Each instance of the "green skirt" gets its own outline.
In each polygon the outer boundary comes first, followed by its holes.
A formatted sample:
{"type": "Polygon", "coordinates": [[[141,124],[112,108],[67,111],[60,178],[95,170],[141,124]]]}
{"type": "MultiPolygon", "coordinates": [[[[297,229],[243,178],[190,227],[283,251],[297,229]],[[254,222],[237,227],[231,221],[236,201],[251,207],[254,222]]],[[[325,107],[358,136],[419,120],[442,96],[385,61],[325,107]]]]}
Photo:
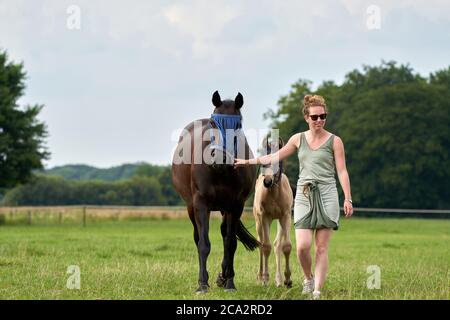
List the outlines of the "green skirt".
{"type": "Polygon", "coordinates": [[[295,201],[294,210],[294,225],[296,229],[322,229],[326,228],[338,230],[339,226],[339,216],[340,212],[338,194],[337,189],[335,184],[322,184],[314,181],[303,185],[298,185],[295,201]]]}

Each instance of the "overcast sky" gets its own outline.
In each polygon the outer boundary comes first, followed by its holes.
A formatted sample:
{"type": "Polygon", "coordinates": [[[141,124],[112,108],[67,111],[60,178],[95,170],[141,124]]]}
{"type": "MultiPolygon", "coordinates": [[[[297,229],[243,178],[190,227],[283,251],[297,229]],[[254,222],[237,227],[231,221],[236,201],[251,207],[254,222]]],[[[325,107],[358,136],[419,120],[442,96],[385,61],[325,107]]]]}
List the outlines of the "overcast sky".
{"type": "Polygon", "coordinates": [[[212,0],[175,1],[149,0],[144,1],[56,0],[0,0],[0,48],[7,51],[11,60],[24,63],[28,75],[26,95],[19,104],[45,104],[39,118],[47,124],[49,133],[47,145],[52,155],[50,160],[45,162],[46,167],[81,163],[104,167],[143,161],[155,164],[169,164],[175,143],[174,132],[193,120],[209,116],[213,109],[211,102],[212,93],[218,89],[223,98],[234,98],[240,91],[244,97],[244,129],[262,130],[268,126],[261,115],[270,108],[276,109],[279,97],[288,93],[292,84],[301,78],[312,80],[315,87],[327,79],[341,83],[346,73],[365,64],[379,65],[382,59],[408,63],[423,76],[450,65],[450,0],[397,1],[317,0],[312,1],[270,0],[220,1],[212,0]]]}

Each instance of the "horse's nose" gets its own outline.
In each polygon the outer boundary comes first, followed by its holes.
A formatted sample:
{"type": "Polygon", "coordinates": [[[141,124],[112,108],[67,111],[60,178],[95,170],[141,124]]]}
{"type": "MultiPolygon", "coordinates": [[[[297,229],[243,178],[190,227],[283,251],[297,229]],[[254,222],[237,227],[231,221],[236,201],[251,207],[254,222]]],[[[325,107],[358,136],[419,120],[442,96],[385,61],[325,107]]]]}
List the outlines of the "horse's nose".
{"type": "Polygon", "coordinates": [[[270,188],[273,184],[273,177],[271,176],[265,176],[264,179],[263,183],[266,188],[270,188]]]}

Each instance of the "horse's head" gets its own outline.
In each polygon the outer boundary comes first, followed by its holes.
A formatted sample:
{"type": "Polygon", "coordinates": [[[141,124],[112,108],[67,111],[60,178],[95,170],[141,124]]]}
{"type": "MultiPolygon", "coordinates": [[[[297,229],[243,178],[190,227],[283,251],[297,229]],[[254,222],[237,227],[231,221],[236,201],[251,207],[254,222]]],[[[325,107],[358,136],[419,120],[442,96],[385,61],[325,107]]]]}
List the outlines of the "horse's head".
{"type": "Polygon", "coordinates": [[[214,164],[224,164],[233,165],[235,159],[238,155],[238,149],[245,152],[245,148],[241,148],[245,145],[245,138],[242,133],[242,118],[240,110],[243,105],[243,97],[241,93],[236,96],[235,100],[222,100],[217,90],[213,95],[212,101],[215,108],[210,120],[212,128],[211,139],[211,143],[212,149],[211,154],[214,164]],[[218,146],[220,152],[215,152],[218,146]]]}
{"type": "MultiPolygon", "coordinates": [[[[264,177],[263,185],[267,188],[269,188],[273,186],[278,184],[281,179],[282,171],[282,162],[277,163],[269,165],[264,165],[262,170],[262,174],[264,177]]],[[[270,154],[279,150],[284,146],[284,143],[280,136],[278,139],[278,147],[275,141],[269,141],[269,136],[263,141],[263,146],[266,150],[266,154],[270,154]]]]}
{"type": "Polygon", "coordinates": [[[212,98],[213,105],[215,106],[214,113],[213,111],[214,114],[233,115],[241,115],[240,109],[241,109],[244,103],[242,94],[240,93],[239,92],[234,101],[232,100],[226,100],[222,101],[218,91],[215,91],[212,98]]]}

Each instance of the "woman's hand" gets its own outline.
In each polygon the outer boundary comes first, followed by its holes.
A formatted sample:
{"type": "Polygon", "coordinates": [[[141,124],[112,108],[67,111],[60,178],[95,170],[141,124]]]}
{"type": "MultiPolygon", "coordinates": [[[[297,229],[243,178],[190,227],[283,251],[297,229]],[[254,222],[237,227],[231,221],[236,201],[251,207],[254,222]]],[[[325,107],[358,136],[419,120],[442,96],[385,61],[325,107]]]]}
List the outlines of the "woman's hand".
{"type": "Polygon", "coordinates": [[[249,160],[243,159],[235,159],[234,162],[234,168],[236,169],[237,167],[241,167],[249,164],[248,161],[249,160]]]}
{"type": "Polygon", "coordinates": [[[345,216],[348,218],[352,216],[353,212],[353,207],[351,202],[347,200],[344,200],[344,204],[343,205],[345,216]]]}

